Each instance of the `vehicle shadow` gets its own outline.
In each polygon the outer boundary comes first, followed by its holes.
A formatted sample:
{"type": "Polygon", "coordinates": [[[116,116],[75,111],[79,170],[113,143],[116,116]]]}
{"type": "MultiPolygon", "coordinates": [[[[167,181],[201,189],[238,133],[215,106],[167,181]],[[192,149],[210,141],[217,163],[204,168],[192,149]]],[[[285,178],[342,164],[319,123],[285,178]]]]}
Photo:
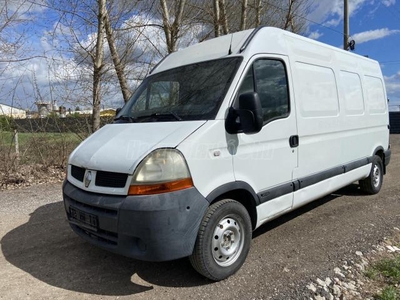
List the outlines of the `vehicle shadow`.
{"type": "Polygon", "coordinates": [[[62,202],[58,202],[41,206],[31,214],[28,222],[8,232],[1,240],[1,251],[8,262],[38,279],[50,285],[69,290],[91,294],[119,296],[137,294],[153,289],[153,285],[176,287],[200,286],[211,282],[196,273],[192,268],[188,259],[184,259],[168,262],[157,263],[143,262],[116,255],[95,247],[82,240],[72,232],[66,219],[62,202]]]}

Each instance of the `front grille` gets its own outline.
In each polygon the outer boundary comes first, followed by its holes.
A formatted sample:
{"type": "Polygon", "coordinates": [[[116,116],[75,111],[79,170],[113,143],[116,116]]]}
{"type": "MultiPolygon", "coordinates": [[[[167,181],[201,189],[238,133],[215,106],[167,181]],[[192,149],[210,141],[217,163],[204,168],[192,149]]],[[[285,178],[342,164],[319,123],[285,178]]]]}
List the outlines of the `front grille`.
{"type": "Polygon", "coordinates": [[[78,180],[82,182],[83,182],[85,171],[85,169],[83,168],[72,165],[71,166],[71,173],[72,177],[73,177],[78,180]]]}
{"type": "Polygon", "coordinates": [[[127,174],[110,172],[101,171],[97,171],[97,173],[95,183],[96,186],[108,187],[121,188],[125,187],[128,175],[127,174]]]}

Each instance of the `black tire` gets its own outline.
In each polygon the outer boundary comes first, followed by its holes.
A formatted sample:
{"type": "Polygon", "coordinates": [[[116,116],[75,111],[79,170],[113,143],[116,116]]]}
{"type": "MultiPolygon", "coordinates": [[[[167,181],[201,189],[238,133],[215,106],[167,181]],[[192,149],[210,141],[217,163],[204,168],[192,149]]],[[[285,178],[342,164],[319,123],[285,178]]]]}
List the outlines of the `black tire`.
{"type": "Polygon", "coordinates": [[[250,217],[245,207],[237,201],[227,199],[215,203],[210,206],[202,220],[195,245],[194,251],[190,257],[190,261],[195,270],[204,276],[212,280],[217,281],[222,280],[232,275],[240,269],[244,262],[248,254],[252,237],[252,227],[250,217]]]}
{"type": "Polygon", "coordinates": [[[359,181],[359,184],[361,191],[371,195],[376,194],[379,192],[382,186],[383,180],[383,166],[382,159],[378,156],[376,155],[373,157],[371,171],[368,177],[364,179],[359,181]]]}

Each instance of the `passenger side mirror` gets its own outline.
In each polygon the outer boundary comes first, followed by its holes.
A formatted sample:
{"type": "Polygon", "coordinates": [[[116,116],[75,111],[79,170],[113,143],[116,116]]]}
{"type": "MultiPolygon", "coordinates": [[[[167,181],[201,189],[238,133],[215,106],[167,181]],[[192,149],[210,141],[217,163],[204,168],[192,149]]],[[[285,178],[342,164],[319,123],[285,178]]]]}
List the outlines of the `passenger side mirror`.
{"type": "Polygon", "coordinates": [[[117,108],[116,111],[115,116],[117,116],[122,109],[121,107],[117,108]]]}
{"type": "Polygon", "coordinates": [[[232,134],[240,132],[247,133],[247,134],[259,132],[262,128],[263,124],[263,117],[261,103],[258,94],[254,92],[248,92],[250,93],[241,94],[239,97],[239,109],[231,108],[228,114],[225,124],[226,129],[228,133],[232,134]]]}

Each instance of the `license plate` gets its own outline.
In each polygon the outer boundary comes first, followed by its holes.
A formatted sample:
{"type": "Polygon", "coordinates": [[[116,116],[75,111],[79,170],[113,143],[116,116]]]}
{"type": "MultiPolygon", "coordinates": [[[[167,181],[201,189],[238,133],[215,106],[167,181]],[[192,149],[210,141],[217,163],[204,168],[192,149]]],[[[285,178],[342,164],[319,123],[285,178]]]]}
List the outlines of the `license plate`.
{"type": "Polygon", "coordinates": [[[98,219],[95,215],[87,213],[75,208],[70,206],[69,210],[70,212],[70,220],[80,226],[85,227],[92,230],[97,231],[98,225],[98,219]]]}

